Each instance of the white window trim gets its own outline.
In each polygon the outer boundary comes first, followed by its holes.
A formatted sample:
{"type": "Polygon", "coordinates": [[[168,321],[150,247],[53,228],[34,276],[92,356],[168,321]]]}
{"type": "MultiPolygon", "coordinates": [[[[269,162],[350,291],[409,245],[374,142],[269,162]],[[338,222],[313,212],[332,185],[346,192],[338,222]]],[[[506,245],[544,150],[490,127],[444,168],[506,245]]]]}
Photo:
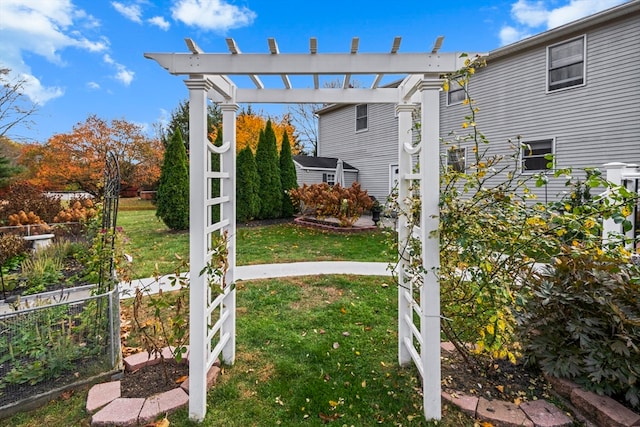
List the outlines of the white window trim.
{"type": "Polygon", "coordinates": [[[399,173],[399,165],[397,164],[390,164],[389,167],[389,180],[388,178],[389,186],[389,194],[391,194],[395,188],[396,184],[394,181],[394,176],[396,176],[395,170],[398,170],[398,174],[397,175],[398,179],[398,183],[400,179],[399,173]]]}
{"type": "Polygon", "coordinates": [[[550,45],[546,47],[546,54],[545,71],[546,75],[545,82],[546,83],[545,90],[548,94],[560,92],[567,90],[586,86],[587,82],[587,34],[582,35],[550,45]],[[582,78],[583,82],[579,84],[561,88],[549,90],[550,83],[549,79],[550,69],[550,52],[551,48],[573,41],[580,39],[581,37],[583,40],[583,63],[582,78]]]}
{"type": "Polygon", "coordinates": [[[333,186],[335,185],[335,173],[331,173],[327,172],[328,173],[323,173],[323,182],[327,183],[328,185],[333,186]]]}
{"type": "MultiPolygon", "coordinates": [[[[460,149],[463,150],[463,158],[464,162],[463,166],[463,170],[458,172],[464,172],[467,168],[467,147],[455,147],[456,150],[460,149]]],[[[449,146],[445,152],[445,162],[447,169],[453,164],[449,162],[449,152],[455,148],[449,146]]]]}
{"type": "Polygon", "coordinates": [[[357,133],[364,132],[368,130],[369,116],[369,111],[368,104],[358,104],[354,106],[355,112],[355,124],[354,122],[355,128],[355,132],[357,133]],[[366,116],[362,116],[367,118],[366,119],[367,126],[361,129],[358,129],[358,107],[363,105],[366,106],[367,113],[366,116]]]}
{"type": "Polygon", "coordinates": [[[527,138],[527,141],[522,141],[519,153],[519,164],[520,172],[525,175],[531,175],[543,172],[549,172],[554,170],[556,165],[556,137],[548,138],[550,137],[541,137],[537,138],[527,138]],[[523,154],[525,149],[522,145],[526,145],[531,142],[543,141],[547,141],[551,139],[551,153],[554,157],[552,162],[553,162],[552,168],[548,169],[541,169],[531,170],[523,168],[524,164],[523,163],[524,158],[523,154]]]}
{"type": "Polygon", "coordinates": [[[467,94],[464,90],[463,85],[458,84],[456,76],[455,78],[451,78],[449,86],[449,90],[445,92],[446,106],[450,106],[459,105],[463,104],[464,100],[468,99],[467,94]],[[462,100],[454,102],[450,102],[450,95],[452,92],[456,92],[457,91],[462,91],[466,94],[462,100]],[[453,85],[455,85],[460,88],[458,89],[452,90],[453,85]]]}

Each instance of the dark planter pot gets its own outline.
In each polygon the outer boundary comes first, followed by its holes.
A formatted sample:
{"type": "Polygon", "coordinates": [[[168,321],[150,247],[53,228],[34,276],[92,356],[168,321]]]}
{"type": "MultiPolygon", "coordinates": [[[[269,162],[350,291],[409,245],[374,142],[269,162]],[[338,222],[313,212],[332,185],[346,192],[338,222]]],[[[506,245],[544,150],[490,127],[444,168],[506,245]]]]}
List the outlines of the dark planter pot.
{"type": "Polygon", "coordinates": [[[380,213],[382,213],[378,210],[372,210],[372,220],[377,227],[379,220],[380,222],[380,213]]]}

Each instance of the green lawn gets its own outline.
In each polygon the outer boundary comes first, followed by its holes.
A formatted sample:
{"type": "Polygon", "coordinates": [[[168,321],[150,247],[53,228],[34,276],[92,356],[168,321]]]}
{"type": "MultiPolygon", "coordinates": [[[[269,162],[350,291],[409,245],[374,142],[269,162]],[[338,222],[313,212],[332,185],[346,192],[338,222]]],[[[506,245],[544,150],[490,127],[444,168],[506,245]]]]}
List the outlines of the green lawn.
{"type": "MultiPolygon", "coordinates": [[[[387,262],[392,260],[388,242],[388,233],[380,231],[346,234],[332,233],[300,227],[290,224],[255,227],[238,227],[236,239],[238,265],[292,262],[318,260],[326,261],[330,260],[339,261],[345,260],[387,262]]],[[[133,278],[149,277],[154,275],[154,271],[164,274],[173,273],[180,263],[176,256],[188,261],[189,251],[189,231],[173,232],[167,229],[163,222],[156,218],[154,210],[129,210],[131,204],[124,199],[122,205],[125,210],[120,210],[118,216],[118,224],[123,230],[125,237],[125,252],[133,257],[132,272],[133,278]]],[[[146,204],[136,206],[151,206],[150,202],[146,204]]]]}
{"type": "MultiPolygon", "coordinates": [[[[208,410],[203,426],[317,426],[326,425],[367,426],[371,425],[469,427],[474,425],[473,421],[454,407],[444,405],[441,423],[427,423],[422,416],[422,400],[416,368],[402,368],[397,365],[397,288],[385,277],[345,276],[324,275],[242,282],[237,283],[237,351],[234,365],[225,367],[218,383],[208,394],[208,410]]],[[[332,234],[285,225],[238,229],[237,241],[239,264],[320,260],[390,261],[383,232],[346,235],[332,234]]],[[[120,211],[119,222],[129,239],[127,249],[134,257],[137,266],[158,263],[159,268],[174,265],[173,254],[188,255],[187,233],[170,233],[154,218],[154,211],[120,211]]],[[[32,412],[19,414],[7,420],[7,425],[29,427],[47,425],[88,426],[91,418],[83,412],[87,391],[86,387],[32,412]]],[[[172,427],[197,425],[188,420],[188,411],[184,409],[168,416],[172,427]]]]}

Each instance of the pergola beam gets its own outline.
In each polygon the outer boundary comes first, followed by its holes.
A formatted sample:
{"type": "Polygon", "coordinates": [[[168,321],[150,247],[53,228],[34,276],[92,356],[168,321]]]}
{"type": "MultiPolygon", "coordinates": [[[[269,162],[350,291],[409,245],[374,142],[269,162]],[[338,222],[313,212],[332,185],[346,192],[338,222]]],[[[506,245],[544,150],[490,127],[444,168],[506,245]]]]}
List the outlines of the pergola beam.
{"type": "Polygon", "coordinates": [[[248,89],[238,88],[236,91],[236,102],[241,103],[262,103],[267,104],[271,103],[284,104],[312,103],[331,104],[338,104],[347,103],[359,104],[363,103],[372,104],[393,104],[398,102],[398,93],[396,88],[382,88],[372,89],[352,88],[348,89],[336,88],[308,89],[297,89],[293,90],[283,89],[248,89]]]}
{"type": "Polygon", "coordinates": [[[145,53],[146,58],[154,60],[173,75],[201,74],[252,75],[259,69],[261,75],[290,75],[381,74],[408,74],[447,73],[462,68],[465,64],[459,53],[426,54],[422,53],[397,53],[377,54],[373,53],[347,54],[252,54],[233,55],[214,53],[201,54],[183,53],[145,53]]]}

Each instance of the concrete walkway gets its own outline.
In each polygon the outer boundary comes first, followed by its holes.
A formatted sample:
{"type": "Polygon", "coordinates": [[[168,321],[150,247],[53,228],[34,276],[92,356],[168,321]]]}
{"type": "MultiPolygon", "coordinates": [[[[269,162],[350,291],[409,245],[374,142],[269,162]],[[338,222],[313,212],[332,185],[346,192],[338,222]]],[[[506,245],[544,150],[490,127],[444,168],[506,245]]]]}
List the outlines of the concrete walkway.
{"type": "MultiPolygon", "coordinates": [[[[373,276],[390,276],[392,272],[388,269],[389,263],[369,262],[335,261],[325,261],[321,262],[307,262],[236,266],[236,281],[299,276],[329,274],[364,275],[373,276]]],[[[48,304],[65,303],[85,299],[91,295],[94,285],[87,285],[82,287],[60,290],[32,296],[25,296],[20,299],[21,309],[36,307],[48,304]]],[[[120,283],[120,300],[135,297],[135,288],[139,288],[146,293],[156,294],[161,289],[166,292],[179,289],[174,285],[175,275],[166,275],[158,278],[149,278],[135,279],[129,283],[125,282],[120,283]]],[[[15,313],[15,305],[4,301],[0,301],[0,314],[15,313]]],[[[185,273],[180,277],[186,279],[189,275],[185,273]]]]}
{"type": "MultiPolygon", "coordinates": [[[[333,274],[379,276],[390,276],[392,272],[388,269],[389,263],[340,261],[324,261],[322,262],[304,262],[275,264],[245,265],[236,267],[236,281],[312,275],[333,274]]],[[[146,293],[157,293],[161,288],[164,292],[178,289],[172,283],[171,279],[174,275],[161,276],[158,280],[154,278],[135,279],[130,283],[120,283],[121,300],[135,296],[135,288],[144,289],[146,293]]],[[[187,272],[181,278],[189,278],[187,272]]]]}

